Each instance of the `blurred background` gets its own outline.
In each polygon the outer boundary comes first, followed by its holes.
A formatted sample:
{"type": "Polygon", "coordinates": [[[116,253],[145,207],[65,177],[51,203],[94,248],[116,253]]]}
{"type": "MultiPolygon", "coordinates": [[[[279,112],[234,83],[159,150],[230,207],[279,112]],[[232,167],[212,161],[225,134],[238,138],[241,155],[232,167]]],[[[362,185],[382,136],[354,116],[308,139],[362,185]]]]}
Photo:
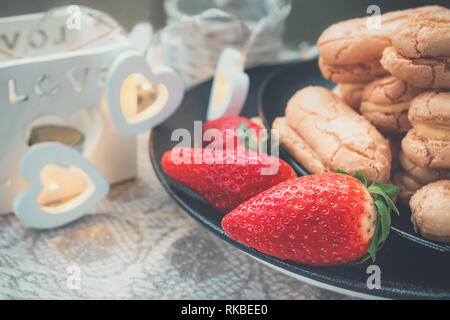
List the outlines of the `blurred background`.
{"type": "MultiPolygon", "coordinates": [[[[314,43],[322,31],[332,23],[342,20],[366,15],[366,8],[370,5],[377,4],[383,12],[425,5],[436,4],[450,7],[450,1],[400,0],[395,1],[349,0],[340,1],[330,0],[292,0],[292,11],[287,21],[285,37],[286,43],[294,46],[303,41],[314,43]]],[[[137,23],[143,21],[149,21],[156,30],[165,25],[166,18],[163,4],[163,0],[130,0],[126,1],[114,0],[41,0],[37,1],[21,0],[0,0],[0,16],[10,16],[45,11],[53,7],[74,4],[86,6],[106,12],[114,18],[128,31],[137,23]]]]}

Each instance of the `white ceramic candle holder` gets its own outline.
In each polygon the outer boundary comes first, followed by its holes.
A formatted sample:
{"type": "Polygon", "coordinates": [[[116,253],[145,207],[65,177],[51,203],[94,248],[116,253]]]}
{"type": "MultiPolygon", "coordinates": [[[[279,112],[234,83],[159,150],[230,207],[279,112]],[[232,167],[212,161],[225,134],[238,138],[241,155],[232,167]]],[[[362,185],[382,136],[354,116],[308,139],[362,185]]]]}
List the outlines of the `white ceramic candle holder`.
{"type": "MultiPolygon", "coordinates": [[[[66,152],[76,158],[81,170],[89,170],[98,181],[101,174],[110,184],[136,177],[136,140],[133,136],[162,122],[175,111],[181,100],[184,88],[180,78],[170,71],[163,73],[152,70],[134,50],[134,46],[114,20],[103,13],[80,7],[78,29],[69,28],[70,17],[66,8],[58,8],[48,13],[36,14],[0,19],[0,135],[5,138],[0,139],[0,214],[13,211],[13,202],[18,215],[27,225],[44,228],[60,225],[81,216],[82,212],[74,209],[71,213],[44,215],[28,202],[21,203],[27,196],[17,196],[29,187],[26,180],[32,175],[27,167],[31,162],[25,156],[47,162],[57,161],[57,154],[45,154],[49,149],[30,144],[30,136],[34,129],[44,126],[65,126],[81,132],[83,138],[78,148],[81,156],[90,162],[100,172],[95,174],[90,166],[81,163],[78,156],[74,156],[78,151],[66,152]],[[129,109],[137,109],[137,94],[136,85],[125,84],[125,78],[133,77],[135,72],[143,73],[147,80],[165,88],[158,96],[157,108],[152,105],[130,120],[125,118],[129,109]],[[26,210],[34,210],[41,221],[30,219],[26,210]]],[[[71,188],[62,186],[58,194],[62,197],[69,197],[81,194],[86,186],[76,174],[71,188]]],[[[83,214],[89,206],[80,204],[83,214]]],[[[34,171],[33,176],[35,181],[38,173],[34,171]]],[[[64,162],[71,162],[66,156],[64,162]]],[[[40,166],[32,169],[39,170],[40,166]]]]}
{"type": "Polygon", "coordinates": [[[209,100],[207,116],[207,120],[213,120],[224,116],[239,115],[245,102],[247,96],[249,85],[249,77],[244,71],[244,59],[242,53],[236,49],[226,48],[222,53],[219,58],[214,78],[209,100]]]}

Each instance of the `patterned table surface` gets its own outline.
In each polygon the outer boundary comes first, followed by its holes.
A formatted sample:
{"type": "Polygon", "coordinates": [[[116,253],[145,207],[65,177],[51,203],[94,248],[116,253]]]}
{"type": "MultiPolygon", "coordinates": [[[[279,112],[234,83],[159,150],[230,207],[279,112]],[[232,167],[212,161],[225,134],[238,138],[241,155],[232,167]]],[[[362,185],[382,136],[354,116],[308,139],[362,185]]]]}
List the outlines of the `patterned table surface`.
{"type": "Polygon", "coordinates": [[[311,286],[279,273],[257,262],[242,252],[217,238],[187,215],[169,196],[160,185],[151,166],[147,150],[148,133],[138,137],[138,178],[134,181],[113,187],[107,198],[100,203],[91,214],[65,227],[48,231],[38,231],[25,228],[14,215],[0,216],[0,299],[100,299],[104,298],[123,299],[343,299],[350,298],[311,286]],[[80,286],[74,285],[73,279],[67,270],[74,267],[80,271],[80,286]]]}

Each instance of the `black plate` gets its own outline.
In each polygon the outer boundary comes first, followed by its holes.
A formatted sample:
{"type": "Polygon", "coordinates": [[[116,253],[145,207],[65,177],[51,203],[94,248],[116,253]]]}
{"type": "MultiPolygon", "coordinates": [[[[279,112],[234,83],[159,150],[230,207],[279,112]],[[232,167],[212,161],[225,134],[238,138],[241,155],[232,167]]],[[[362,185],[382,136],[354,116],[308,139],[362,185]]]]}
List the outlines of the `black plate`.
{"type": "MultiPolygon", "coordinates": [[[[212,81],[208,81],[193,88],[187,92],[178,111],[162,125],[152,130],[149,143],[149,153],[155,171],[163,186],[188,214],[197,220],[213,233],[234,246],[278,270],[309,283],[344,293],[355,294],[365,297],[371,296],[389,298],[439,298],[450,299],[450,279],[448,271],[450,267],[449,255],[445,252],[435,250],[404,237],[393,231],[386,244],[378,255],[376,263],[381,269],[381,289],[368,289],[366,282],[368,277],[367,268],[371,263],[353,264],[331,267],[314,267],[281,260],[261,253],[228,237],[221,228],[220,222],[223,215],[215,210],[193,192],[168,177],[163,171],[160,162],[163,154],[179,142],[170,140],[174,129],[185,128],[192,134],[195,120],[205,121],[207,104],[212,81]]],[[[279,84],[285,87],[285,92],[292,93],[304,86],[315,84],[330,87],[321,77],[317,69],[317,63],[313,61],[297,64],[258,67],[248,70],[250,81],[249,95],[241,115],[249,117],[257,115],[257,101],[258,91],[266,77],[273,72],[287,72],[279,84]]],[[[283,113],[285,104],[271,105],[272,119],[278,112],[283,113]]],[[[270,94],[275,99],[275,88],[270,94]]],[[[295,169],[300,173],[301,167],[297,165],[295,169]]],[[[266,114],[268,120],[270,115],[266,114]]]]}

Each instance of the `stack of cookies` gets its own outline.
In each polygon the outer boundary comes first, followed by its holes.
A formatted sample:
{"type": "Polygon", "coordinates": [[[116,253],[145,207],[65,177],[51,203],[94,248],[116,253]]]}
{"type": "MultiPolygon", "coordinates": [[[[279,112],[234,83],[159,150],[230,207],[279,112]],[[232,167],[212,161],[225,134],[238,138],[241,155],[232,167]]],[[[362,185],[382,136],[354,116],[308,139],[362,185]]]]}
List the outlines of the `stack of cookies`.
{"type": "Polygon", "coordinates": [[[408,118],[411,128],[402,141],[402,149],[399,157],[403,170],[397,173],[393,179],[402,189],[400,199],[407,204],[412,194],[423,186],[434,181],[444,179],[450,179],[450,93],[446,92],[450,87],[450,72],[447,68],[450,64],[450,10],[438,7],[429,7],[429,9],[415,12],[392,36],[392,45],[384,49],[381,61],[382,66],[396,78],[412,87],[419,88],[415,90],[416,97],[412,97],[408,114],[408,118]],[[423,93],[419,95],[421,89],[423,93]]]}
{"type": "Polygon", "coordinates": [[[389,75],[389,71],[380,63],[385,49],[392,46],[392,40],[398,29],[414,15],[424,12],[438,12],[448,9],[438,6],[426,6],[421,8],[390,12],[380,16],[380,24],[371,26],[368,17],[348,20],[332,25],[325,30],[320,37],[317,44],[319,53],[319,66],[325,78],[338,84],[334,91],[348,104],[359,111],[363,88],[370,82],[378,78],[389,75]]]}
{"type": "Polygon", "coordinates": [[[325,78],[337,83],[334,93],[369,120],[390,142],[392,154],[391,172],[394,176],[393,181],[403,189],[400,198],[406,203],[414,192],[424,185],[437,180],[450,178],[450,141],[449,94],[445,91],[450,89],[450,10],[440,6],[426,6],[420,8],[397,11],[381,15],[381,22],[379,28],[370,26],[368,18],[351,19],[330,26],[323,32],[318,41],[320,70],[325,78]],[[400,166],[402,170],[397,172],[400,166]]]}
{"type": "Polygon", "coordinates": [[[439,6],[427,6],[419,8],[392,12],[381,15],[381,23],[379,28],[370,26],[367,18],[352,19],[332,25],[323,32],[318,41],[319,59],[319,67],[324,77],[337,84],[333,92],[370,122],[389,141],[392,156],[391,167],[392,182],[401,188],[400,200],[411,207],[413,213],[412,220],[417,231],[422,233],[427,238],[440,241],[450,241],[450,202],[448,188],[450,182],[450,10],[439,6]],[[429,202],[431,207],[440,208],[433,212],[423,212],[421,205],[429,202]],[[411,197],[421,188],[425,190],[410,201],[411,197]],[[432,195],[434,191],[447,197],[441,198],[432,195]],[[441,214],[437,220],[437,211],[446,212],[441,214]]]}
{"type": "Polygon", "coordinates": [[[440,91],[428,91],[413,99],[410,105],[408,117],[412,127],[403,139],[401,145],[401,151],[399,155],[400,162],[403,170],[396,173],[393,180],[401,189],[400,198],[403,202],[408,203],[410,198],[415,191],[427,184],[434,181],[444,179],[450,179],[450,92],[440,91]]]}
{"type": "Polygon", "coordinates": [[[384,50],[381,62],[382,66],[393,75],[417,87],[428,89],[450,89],[450,74],[447,69],[450,62],[450,10],[442,7],[433,6],[426,9],[415,11],[408,20],[401,25],[392,36],[392,45],[384,50]]]}

